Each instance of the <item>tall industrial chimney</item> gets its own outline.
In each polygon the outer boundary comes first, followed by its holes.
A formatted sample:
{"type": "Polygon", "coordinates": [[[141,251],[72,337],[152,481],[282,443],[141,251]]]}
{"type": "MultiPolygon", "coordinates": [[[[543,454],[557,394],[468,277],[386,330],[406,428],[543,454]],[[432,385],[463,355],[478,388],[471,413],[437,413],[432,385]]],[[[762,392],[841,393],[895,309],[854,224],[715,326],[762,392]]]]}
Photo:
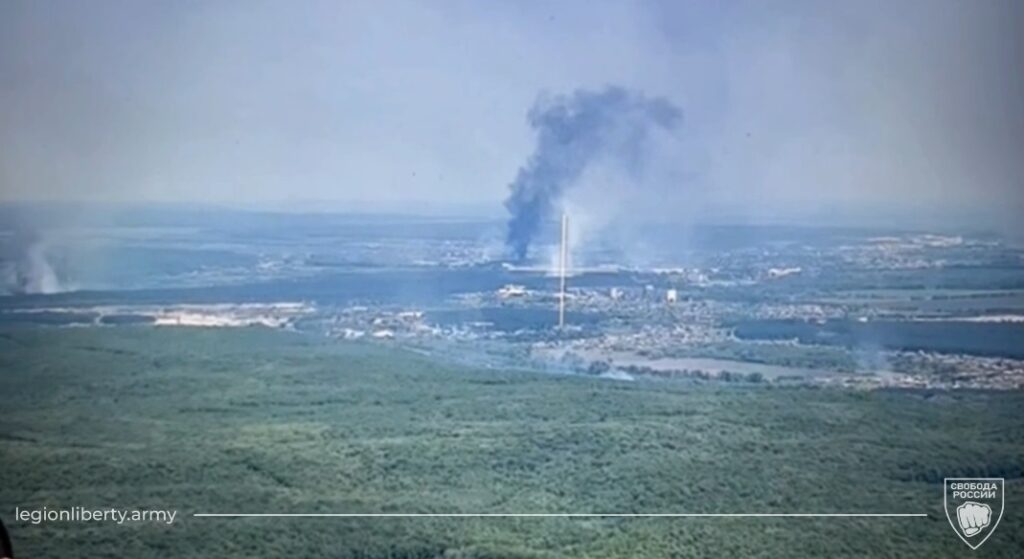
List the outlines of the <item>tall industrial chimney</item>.
{"type": "Polygon", "coordinates": [[[568,215],[563,212],[561,223],[561,242],[559,264],[560,287],[559,302],[559,320],[558,325],[560,330],[565,327],[565,320],[566,281],[567,269],[568,247],[568,215]]]}

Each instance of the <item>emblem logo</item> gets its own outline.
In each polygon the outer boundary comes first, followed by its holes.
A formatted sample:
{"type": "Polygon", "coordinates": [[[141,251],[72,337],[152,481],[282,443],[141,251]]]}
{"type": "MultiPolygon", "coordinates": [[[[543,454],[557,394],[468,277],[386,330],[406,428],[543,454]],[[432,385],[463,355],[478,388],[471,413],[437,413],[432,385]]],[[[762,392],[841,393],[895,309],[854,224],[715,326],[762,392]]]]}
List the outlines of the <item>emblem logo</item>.
{"type": "Polygon", "coordinates": [[[1004,478],[945,478],[944,483],[944,508],[950,524],[959,537],[972,549],[976,549],[984,543],[996,529],[1003,514],[1004,496],[1004,478]]]}

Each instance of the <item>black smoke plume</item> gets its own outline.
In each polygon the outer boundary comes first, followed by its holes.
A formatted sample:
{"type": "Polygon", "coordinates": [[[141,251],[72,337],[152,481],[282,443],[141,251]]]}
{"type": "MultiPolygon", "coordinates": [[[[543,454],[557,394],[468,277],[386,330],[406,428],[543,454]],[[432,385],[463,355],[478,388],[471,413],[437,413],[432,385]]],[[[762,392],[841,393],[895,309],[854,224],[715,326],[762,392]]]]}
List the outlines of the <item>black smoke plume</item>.
{"type": "Polygon", "coordinates": [[[531,242],[545,222],[552,218],[566,190],[575,184],[590,164],[611,159],[632,174],[638,173],[644,164],[649,136],[657,129],[674,130],[682,119],[682,112],[665,99],[653,98],[618,87],[609,87],[600,91],[578,90],[571,95],[539,99],[528,113],[528,122],[538,135],[536,148],[525,165],[518,172],[505,206],[511,214],[506,241],[515,258],[522,260],[527,256],[531,242]]]}

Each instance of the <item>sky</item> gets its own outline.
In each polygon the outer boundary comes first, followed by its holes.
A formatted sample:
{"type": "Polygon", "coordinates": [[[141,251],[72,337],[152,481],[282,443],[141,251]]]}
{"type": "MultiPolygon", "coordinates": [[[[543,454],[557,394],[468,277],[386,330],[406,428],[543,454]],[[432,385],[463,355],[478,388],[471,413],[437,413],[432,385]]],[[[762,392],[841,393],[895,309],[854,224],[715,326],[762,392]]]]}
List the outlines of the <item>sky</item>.
{"type": "MultiPolygon", "coordinates": [[[[0,2],[0,200],[188,203],[303,210],[392,209],[434,211],[459,208],[499,215],[517,171],[533,153],[537,138],[526,117],[537,99],[614,86],[671,102],[683,115],[677,138],[654,156],[672,170],[657,188],[627,190],[647,202],[629,207],[662,218],[712,214],[752,220],[817,219],[871,215],[879,219],[956,219],[1014,227],[1024,213],[1024,3],[1014,0],[776,1],[772,2],[600,1],[332,1],[6,1],[0,2]]],[[[617,181],[594,180],[588,191],[598,198],[617,181]]]]}

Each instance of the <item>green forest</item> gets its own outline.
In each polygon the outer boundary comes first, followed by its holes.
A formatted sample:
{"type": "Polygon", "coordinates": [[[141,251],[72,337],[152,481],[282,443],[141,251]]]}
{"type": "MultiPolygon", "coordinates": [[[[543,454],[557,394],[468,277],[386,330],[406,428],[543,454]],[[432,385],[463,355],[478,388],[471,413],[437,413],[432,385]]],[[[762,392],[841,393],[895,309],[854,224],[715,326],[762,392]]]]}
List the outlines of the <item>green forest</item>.
{"type": "Polygon", "coordinates": [[[942,506],[942,477],[995,476],[1007,478],[1006,512],[997,531],[975,557],[1019,557],[1024,545],[1024,396],[1019,392],[862,391],[749,384],[698,384],[659,379],[631,381],[458,367],[379,344],[347,342],[265,329],[214,329],[131,326],[112,328],[49,328],[8,326],[0,331],[0,512],[20,557],[330,557],[334,558],[609,557],[944,557],[971,554],[948,525],[942,506]],[[927,518],[293,518],[195,518],[193,513],[404,513],[593,513],[878,512],[927,513],[927,518]],[[177,509],[180,519],[171,526],[14,522],[13,510],[75,506],[177,509]]]}

